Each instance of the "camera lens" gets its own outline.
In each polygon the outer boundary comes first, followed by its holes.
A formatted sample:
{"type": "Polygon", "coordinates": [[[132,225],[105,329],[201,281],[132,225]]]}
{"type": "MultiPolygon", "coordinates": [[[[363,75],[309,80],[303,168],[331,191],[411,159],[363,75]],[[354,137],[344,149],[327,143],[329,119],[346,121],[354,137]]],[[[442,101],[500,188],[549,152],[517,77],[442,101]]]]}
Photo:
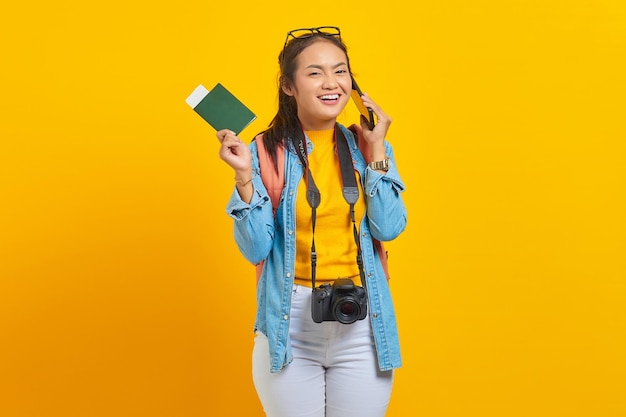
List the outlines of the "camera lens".
{"type": "Polygon", "coordinates": [[[340,307],[341,314],[347,316],[354,314],[355,307],[354,306],[352,303],[343,303],[340,307]]]}
{"type": "Polygon", "coordinates": [[[336,304],[333,311],[337,320],[338,321],[344,324],[349,324],[353,323],[357,320],[361,313],[361,309],[358,303],[351,298],[345,298],[336,304]]]}

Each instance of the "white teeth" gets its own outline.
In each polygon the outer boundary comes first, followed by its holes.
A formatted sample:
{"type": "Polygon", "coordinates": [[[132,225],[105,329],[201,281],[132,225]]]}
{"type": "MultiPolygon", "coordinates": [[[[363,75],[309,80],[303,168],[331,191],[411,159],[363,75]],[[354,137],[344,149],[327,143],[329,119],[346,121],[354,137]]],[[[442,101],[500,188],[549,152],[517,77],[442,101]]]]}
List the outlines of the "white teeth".
{"type": "Polygon", "coordinates": [[[324,95],[320,97],[323,100],[335,100],[339,98],[339,96],[338,94],[335,94],[331,95],[324,95]]]}

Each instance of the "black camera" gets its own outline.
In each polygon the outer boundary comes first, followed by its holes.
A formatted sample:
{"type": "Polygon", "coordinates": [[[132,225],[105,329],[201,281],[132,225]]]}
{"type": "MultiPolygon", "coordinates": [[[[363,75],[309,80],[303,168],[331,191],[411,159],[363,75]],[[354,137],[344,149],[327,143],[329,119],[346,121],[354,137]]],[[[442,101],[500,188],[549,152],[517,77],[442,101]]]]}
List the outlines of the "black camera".
{"type": "Polygon", "coordinates": [[[333,284],[324,284],[313,290],[311,310],[313,321],[317,323],[324,321],[336,321],[346,324],[350,324],[358,320],[364,319],[367,315],[367,296],[365,288],[359,286],[355,286],[352,280],[345,278],[337,279],[333,284]]]}

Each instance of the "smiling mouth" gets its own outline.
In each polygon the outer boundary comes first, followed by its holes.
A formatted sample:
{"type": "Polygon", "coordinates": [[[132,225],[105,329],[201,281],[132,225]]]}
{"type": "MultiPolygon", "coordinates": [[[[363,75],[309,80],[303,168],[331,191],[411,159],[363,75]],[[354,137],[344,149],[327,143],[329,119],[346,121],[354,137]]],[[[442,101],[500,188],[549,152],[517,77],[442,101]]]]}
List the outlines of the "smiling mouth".
{"type": "Polygon", "coordinates": [[[325,101],[337,101],[339,98],[339,94],[326,94],[328,95],[323,95],[319,97],[320,100],[325,101]]]}

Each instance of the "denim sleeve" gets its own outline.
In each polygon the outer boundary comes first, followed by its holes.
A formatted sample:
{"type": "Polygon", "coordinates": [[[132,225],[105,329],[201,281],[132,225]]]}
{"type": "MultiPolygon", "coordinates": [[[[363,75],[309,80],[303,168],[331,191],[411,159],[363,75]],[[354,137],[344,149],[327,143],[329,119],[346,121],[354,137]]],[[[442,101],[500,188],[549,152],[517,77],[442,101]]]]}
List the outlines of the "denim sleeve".
{"type": "Polygon", "coordinates": [[[384,175],[367,167],[365,175],[365,192],[367,199],[367,215],[372,236],[381,241],[387,241],[395,239],[399,234],[405,230],[407,222],[407,214],[405,205],[401,196],[405,188],[403,183],[400,178],[395,161],[392,148],[390,144],[386,142],[386,153],[390,160],[390,166],[388,171],[384,175]]]}
{"type": "Polygon", "coordinates": [[[234,239],[241,253],[249,262],[256,264],[266,258],[272,247],[275,231],[274,218],[270,198],[260,176],[258,157],[256,151],[256,146],[253,142],[250,146],[253,157],[253,169],[256,174],[252,181],[254,192],[250,203],[243,202],[235,186],[226,208],[227,215],[234,219],[234,239]]]}

